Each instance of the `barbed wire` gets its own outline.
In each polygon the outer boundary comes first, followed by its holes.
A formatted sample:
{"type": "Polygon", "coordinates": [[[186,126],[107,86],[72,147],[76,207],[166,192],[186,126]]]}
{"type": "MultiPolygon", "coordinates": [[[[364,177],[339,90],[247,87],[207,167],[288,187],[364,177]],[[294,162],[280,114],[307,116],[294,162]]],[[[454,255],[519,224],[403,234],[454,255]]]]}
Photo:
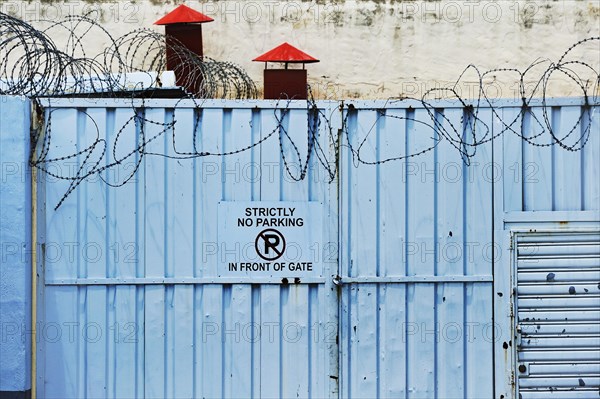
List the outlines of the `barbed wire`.
{"type": "MultiPolygon", "coordinates": [[[[446,141],[459,152],[465,164],[469,165],[471,158],[475,156],[476,148],[508,133],[514,134],[531,146],[546,147],[557,145],[567,151],[574,152],[581,151],[587,143],[592,133],[592,121],[594,114],[598,112],[600,80],[600,65],[593,66],[578,59],[569,59],[575,51],[591,44],[591,50],[600,56],[600,37],[591,37],[576,42],[565,51],[557,62],[546,60],[536,60],[523,71],[515,68],[499,68],[481,72],[476,65],[467,65],[452,87],[428,89],[421,98],[402,97],[388,100],[389,106],[410,100],[418,101],[427,112],[428,118],[420,119],[409,116],[387,115],[384,107],[372,110],[378,113],[377,119],[357,146],[352,144],[348,134],[346,143],[352,154],[356,164],[374,165],[416,157],[433,150],[441,141],[446,141]],[[381,118],[394,118],[423,125],[433,133],[434,141],[432,145],[413,152],[376,160],[367,160],[360,153],[381,118]],[[561,137],[551,119],[546,94],[554,74],[561,74],[576,86],[580,95],[583,99],[582,111],[577,119],[561,137]],[[521,103],[519,112],[508,118],[502,114],[503,107],[496,106],[494,98],[488,97],[485,80],[503,73],[518,75],[518,84],[521,103]],[[458,123],[452,121],[442,112],[438,112],[439,105],[433,100],[442,98],[451,99],[462,104],[463,114],[458,123]],[[471,99],[462,98],[457,88],[461,80],[468,72],[474,72],[478,86],[477,96],[471,99]],[[485,109],[491,111],[492,119],[497,120],[502,128],[493,133],[490,121],[486,122],[479,114],[485,109]],[[532,120],[539,130],[537,134],[528,136],[526,122],[532,120]],[[532,90],[528,93],[526,89],[528,77],[534,82],[532,90]],[[535,68],[546,65],[538,76],[532,77],[535,68]],[[542,115],[535,114],[533,103],[537,103],[542,115]],[[581,133],[578,138],[574,133],[579,129],[581,133]]],[[[356,111],[350,103],[348,115],[356,111]]]]}
{"type": "MultiPolygon", "coordinates": [[[[292,99],[282,98],[273,105],[274,125],[267,132],[260,126],[260,138],[250,144],[228,150],[198,149],[205,98],[255,98],[257,93],[256,86],[243,70],[235,64],[198,57],[177,43],[173,43],[173,56],[177,58],[175,76],[188,76],[180,85],[192,89],[183,91],[174,109],[184,100],[193,102],[192,140],[184,143],[179,122],[175,115],[168,121],[148,118],[145,95],[131,94],[131,114],[116,130],[113,143],[106,143],[94,118],[87,112],[80,110],[91,123],[94,137],[76,152],[53,156],[53,116],[56,111],[50,97],[43,126],[34,136],[30,163],[50,176],[70,182],[56,209],[85,180],[96,175],[106,184],[115,187],[124,185],[135,176],[147,154],[178,160],[212,156],[219,157],[236,155],[257,147],[269,140],[278,140],[280,158],[287,174],[294,181],[306,180],[311,163],[324,168],[329,183],[338,176],[342,148],[347,148],[355,165],[376,165],[418,157],[433,150],[444,141],[456,150],[467,166],[476,155],[477,148],[507,134],[515,135],[529,145],[540,147],[559,146],[563,151],[581,152],[594,132],[592,120],[599,109],[600,66],[587,64],[579,53],[589,51],[600,53],[600,37],[591,37],[570,45],[556,62],[538,59],[522,71],[516,68],[500,68],[482,71],[474,65],[468,65],[452,86],[428,89],[421,98],[400,97],[388,99],[381,107],[359,109],[374,112],[376,116],[369,126],[358,126],[359,108],[351,101],[341,101],[339,109],[329,109],[330,114],[316,101],[310,88],[306,108],[306,127],[288,123],[292,99]],[[406,123],[402,129],[408,131],[408,124],[419,127],[419,134],[429,135],[430,141],[421,148],[388,148],[389,156],[381,157],[381,148],[373,148],[371,135],[378,135],[378,125],[387,118],[406,123]],[[578,118],[569,126],[556,126],[546,94],[556,75],[574,84],[583,100],[578,118]],[[497,81],[502,76],[513,76],[518,83],[518,112],[504,113],[504,108],[488,95],[489,82],[497,81]],[[117,181],[110,181],[106,172],[128,162],[133,163],[133,170],[117,181]],[[477,83],[478,91],[471,99],[460,95],[459,84],[468,77],[477,83]],[[444,110],[440,97],[459,104],[460,118],[444,110]],[[78,166],[68,173],[54,171],[50,166],[73,160],[78,166]],[[126,129],[134,125],[136,133],[135,144],[128,147],[122,138],[126,129]],[[150,148],[160,137],[172,147],[159,152],[150,148]],[[393,108],[404,109],[400,112],[389,112],[393,108]],[[296,139],[305,135],[305,144],[296,139]],[[426,111],[417,113],[416,108],[426,111]]],[[[37,98],[80,94],[95,97],[100,93],[106,96],[127,97],[127,73],[147,73],[150,83],[140,89],[160,86],[158,73],[166,68],[165,36],[153,31],[140,29],[115,39],[88,16],[68,17],[63,21],[50,23],[43,32],[22,21],[0,13],[0,94],[17,94],[37,98]],[[106,47],[102,53],[89,58],[85,53],[85,39],[90,36],[105,38],[106,47]],[[61,50],[49,37],[57,34],[56,30],[67,30],[67,40],[61,50]]]]}
{"type": "Polygon", "coordinates": [[[197,98],[230,98],[241,99],[256,98],[258,93],[254,82],[241,67],[231,62],[215,60],[205,56],[201,57],[186,48],[174,38],[169,37],[169,52],[167,56],[165,35],[148,29],[139,29],[115,38],[90,15],[69,16],[59,21],[36,21],[46,27],[40,31],[26,22],[0,12],[0,95],[22,95],[34,98],[39,97],[74,95],[123,97],[134,91],[149,91],[162,87],[161,74],[167,70],[167,61],[175,66],[174,75],[183,78],[177,83],[188,91],[187,95],[197,98]],[[86,44],[92,41],[106,44],[104,50],[98,54],[91,55],[86,52],[86,44]],[[51,37],[67,36],[61,46],[55,43],[51,37]]]}

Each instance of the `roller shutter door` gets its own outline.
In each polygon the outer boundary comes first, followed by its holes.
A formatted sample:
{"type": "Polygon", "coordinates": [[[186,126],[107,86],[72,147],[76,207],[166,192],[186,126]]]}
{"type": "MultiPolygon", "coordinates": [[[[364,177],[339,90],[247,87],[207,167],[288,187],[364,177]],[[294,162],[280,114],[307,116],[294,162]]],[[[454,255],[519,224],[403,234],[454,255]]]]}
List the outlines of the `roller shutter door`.
{"type": "Polygon", "coordinates": [[[516,374],[518,398],[600,398],[600,232],[582,233],[573,232],[556,234],[526,234],[516,236],[516,327],[516,374]]]}

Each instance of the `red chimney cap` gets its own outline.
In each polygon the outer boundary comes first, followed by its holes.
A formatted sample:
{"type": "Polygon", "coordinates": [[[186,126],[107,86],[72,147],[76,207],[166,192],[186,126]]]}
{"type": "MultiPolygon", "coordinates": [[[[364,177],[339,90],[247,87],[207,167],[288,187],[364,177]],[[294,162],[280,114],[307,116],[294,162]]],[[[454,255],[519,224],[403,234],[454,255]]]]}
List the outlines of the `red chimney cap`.
{"type": "Polygon", "coordinates": [[[254,59],[252,61],[269,62],[296,63],[314,63],[320,61],[285,42],[282,44],[254,59]]]}
{"type": "Polygon", "coordinates": [[[181,5],[154,23],[156,25],[167,25],[183,23],[202,23],[214,21],[215,20],[211,18],[182,4],[181,5]]]}

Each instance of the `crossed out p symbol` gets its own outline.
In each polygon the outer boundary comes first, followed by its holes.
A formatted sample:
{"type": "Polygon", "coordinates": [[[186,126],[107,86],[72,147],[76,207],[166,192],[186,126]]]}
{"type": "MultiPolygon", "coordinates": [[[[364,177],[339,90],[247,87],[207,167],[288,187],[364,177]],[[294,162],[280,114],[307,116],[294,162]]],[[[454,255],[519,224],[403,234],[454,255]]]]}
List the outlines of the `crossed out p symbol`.
{"type": "Polygon", "coordinates": [[[269,261],[273,261],[280,258],[283,254],[285,250],[286,244],[284,236],[278,231],[274,229],[265,229],[258,234],[255,241],[255,248],[258,255],[263,259],[269,261]]]}

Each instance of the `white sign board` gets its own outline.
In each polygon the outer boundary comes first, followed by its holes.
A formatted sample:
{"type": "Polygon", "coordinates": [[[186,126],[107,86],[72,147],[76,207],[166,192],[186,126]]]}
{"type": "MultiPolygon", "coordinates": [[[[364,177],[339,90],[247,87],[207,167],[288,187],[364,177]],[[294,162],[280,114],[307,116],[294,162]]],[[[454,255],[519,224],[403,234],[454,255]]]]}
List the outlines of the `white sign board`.
{"type": "Polygon", "coordinates": [[[317,202],[220,202],[218,214],[218,238],[219,276],[253,278],[257,276],[286,277],[317,277],[322,275],[322,263],[320,258],[323,243],[322,239],[323,233],[322,204],[317,202]]]}

